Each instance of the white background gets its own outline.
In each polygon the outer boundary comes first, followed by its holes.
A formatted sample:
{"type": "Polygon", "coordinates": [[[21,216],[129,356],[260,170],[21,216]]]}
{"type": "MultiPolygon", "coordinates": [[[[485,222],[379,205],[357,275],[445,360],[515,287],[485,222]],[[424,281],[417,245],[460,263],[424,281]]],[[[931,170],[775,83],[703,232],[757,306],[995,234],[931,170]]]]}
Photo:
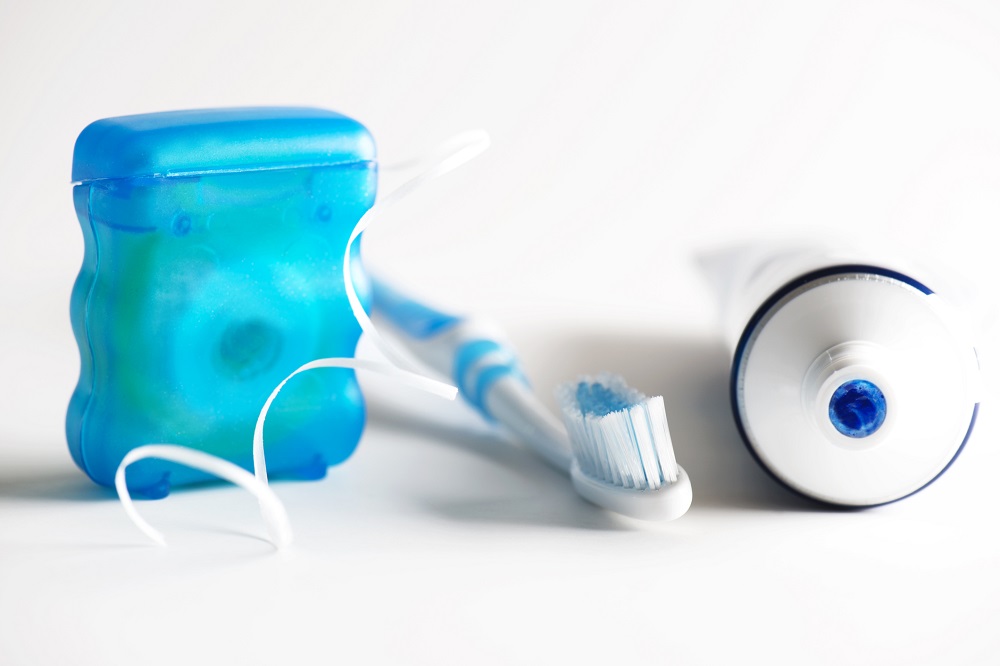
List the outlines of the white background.
{"type": "Polygon", "coordinates": [[[712,296],[692,261],[697,252],[736,239],[828,234],[889,242],[902,252],[930,252],[984,287],[983,319],[995,321],[998,269],[995,225],[1000,217],[1000,5],[988,2],[629,3],[173,2],[0,2],[0,596],[0,664],[320,663],[1000,663],[1000,539],[997,528],[998,421],[987,396],[976,433],[955,467],[929,489],[901,503],[855,514],[818,510],[778,488],[755,466],[739,441],[726,402],[727,353],[718,337],[712,296]],[[68,299],[83,253],[69,183],[73,141],[85,124],[103,117],[181,108],[262,104],[323,106],[366,123],[388,162],[418,153],[461,129],[489,130],[494,147],[474,163],[426,188],[380,221],[366,239],[365,261],[443,306],[488,314],[507,329],[546,403],[555,384],[586,371],[617,370],[642,391],[664,394],[679,459],[692,476],[696,502],[687,516],[663,527],[624,522],[583,503],[563,478],[479,425],[464,410],[366,379],[372,418],[357,453],[321,482],[277,485],[297,532],[295,549],[279,557],[265,540],[252,498],[227,485],[181,493],[140,509],[172,542],[167,549],[148,546],[109,492],[93,485],[69,460],[62,423],[80,364],[68,321],[68,299]]]}

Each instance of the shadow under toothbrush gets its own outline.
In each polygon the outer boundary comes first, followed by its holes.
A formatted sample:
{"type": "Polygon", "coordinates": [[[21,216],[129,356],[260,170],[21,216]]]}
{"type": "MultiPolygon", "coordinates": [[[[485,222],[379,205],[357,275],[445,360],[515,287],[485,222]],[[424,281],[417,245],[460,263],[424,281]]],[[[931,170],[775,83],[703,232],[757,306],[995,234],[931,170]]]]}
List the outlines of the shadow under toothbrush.
{"type": "Polygon", "coordinates": [[[691,477],[694,494],[693,510],[740,510],[837,511],[791,493],[771,479],[750,455],[737,430],[731,410],[729,395],[730,358],[721,341],[709,338],[665,336],[610,331],[584,333],[556,340],[538,335],[548,344],[532,350],[539,360],[536,364],[530,357],[525,361],[539,389],[543,391],[577,375],[609,371],[622,375],[629,384],[647,394],[663,396],[672,440],[678,460],[691,477]]]}
{"type": "MultiPolygon", "coordinates": [[[[529,525],[608,531],[635,531],[636,525],[627,519],[607,512],[598,511],[574,492],[567,477],[539,459],[530,451],[510,440],[500,430],[442,422],[440,408],[425,415],[416,411],[402,409],[387,400],[371,400],[368,406],[370,423],[381,429],[386,429],[402,436],[416,436],[422,445],[444,445],[488,460],[488,467],[469,470],[467,475],[475,475],[474,490],[458,480],[446,492],[422,497],[415,494],[408,498],[433,513],[449,519],[464,522],[529,525]]],[[[470,422],[480,418],[470,410],[468,414],[470,422]]]]}

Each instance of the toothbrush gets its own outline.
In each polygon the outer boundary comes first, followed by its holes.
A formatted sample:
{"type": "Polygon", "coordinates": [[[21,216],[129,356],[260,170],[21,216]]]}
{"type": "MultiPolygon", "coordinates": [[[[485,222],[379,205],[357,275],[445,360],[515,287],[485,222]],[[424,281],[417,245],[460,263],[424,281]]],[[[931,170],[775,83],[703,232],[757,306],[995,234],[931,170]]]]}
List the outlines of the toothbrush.
{"type": "Polygon", "coordinates": [[[554,467],[568,474],[576,491],[590,502],[620,514],[644,520],[672,520],[686,513],[692,501],[692,491],[688,475],[676,462],[669,434],[662,397],[650,398],[631,388],[620,377],[606,373],[560,386],[556,394],[561,406],[562,423],[547,410],[527,384],[515,355],[499,330],[483,321],[444,313],[409,298],[377,279],[372,279],[372,308],[375,319],[418,359],[437,372],[453,380],[463,397],[488,420],[498,422],[554,467]]]}

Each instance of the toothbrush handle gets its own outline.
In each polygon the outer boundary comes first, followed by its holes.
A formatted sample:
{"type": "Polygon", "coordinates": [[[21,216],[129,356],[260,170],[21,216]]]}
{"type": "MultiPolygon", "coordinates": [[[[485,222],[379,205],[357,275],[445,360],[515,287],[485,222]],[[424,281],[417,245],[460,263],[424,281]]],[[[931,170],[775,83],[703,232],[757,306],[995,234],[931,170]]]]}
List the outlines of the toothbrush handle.
{"type": "Polygon", "coordinates": [[[545,408],[527,385],[511,376],[507,376],[497,381],[485,397],[484,402],[488,412],[492,415],[520,440],[528,444],[534,452],[555,468],[566,473],[570,472],[573,460],[567,432],[564,425],[545,408]]]}
{"type": "Polygon", "coordinates": [[[512,350],[501,341],[501,333],[483,322],[442,312],[409,298],[380,280],[372,278],[372,312],[388,330],[416,357],[438,373],[451,379],[467,401],[492,419],[481,400],[490,385],[502,377],[512,375],[523,379],[512,350]]]}
{"type": "Polygon", "coordinates": [[[372,278],[372,312],[418,358],[439,373],[452,379],[465,400],[490,421],[498,421],[556,467],[568,471],[571,463],[571,455],[565,429],[540,403],[530,388],[511,347],[502,341],[503,337],[497,328],[476,319],[464,318],[441,312],[411,299],[379,280],[372,278]]]}

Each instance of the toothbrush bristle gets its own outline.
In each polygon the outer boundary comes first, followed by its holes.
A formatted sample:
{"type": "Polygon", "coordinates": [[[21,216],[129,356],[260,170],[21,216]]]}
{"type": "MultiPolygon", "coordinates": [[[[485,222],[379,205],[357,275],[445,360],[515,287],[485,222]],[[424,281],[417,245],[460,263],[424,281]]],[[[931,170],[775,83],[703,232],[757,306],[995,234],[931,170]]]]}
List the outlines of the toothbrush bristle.
{"type": "Polygon", "coordinates": [[[605,373],[592,377],[582,377],[577,382],[561,385],[556,392],[575,458],[582,471],[593,478],[627,489],[652,490],[677,481],[678,468],[671,441],[662,396],[650,398],[626,384],[621,376],[605,373]]]}

